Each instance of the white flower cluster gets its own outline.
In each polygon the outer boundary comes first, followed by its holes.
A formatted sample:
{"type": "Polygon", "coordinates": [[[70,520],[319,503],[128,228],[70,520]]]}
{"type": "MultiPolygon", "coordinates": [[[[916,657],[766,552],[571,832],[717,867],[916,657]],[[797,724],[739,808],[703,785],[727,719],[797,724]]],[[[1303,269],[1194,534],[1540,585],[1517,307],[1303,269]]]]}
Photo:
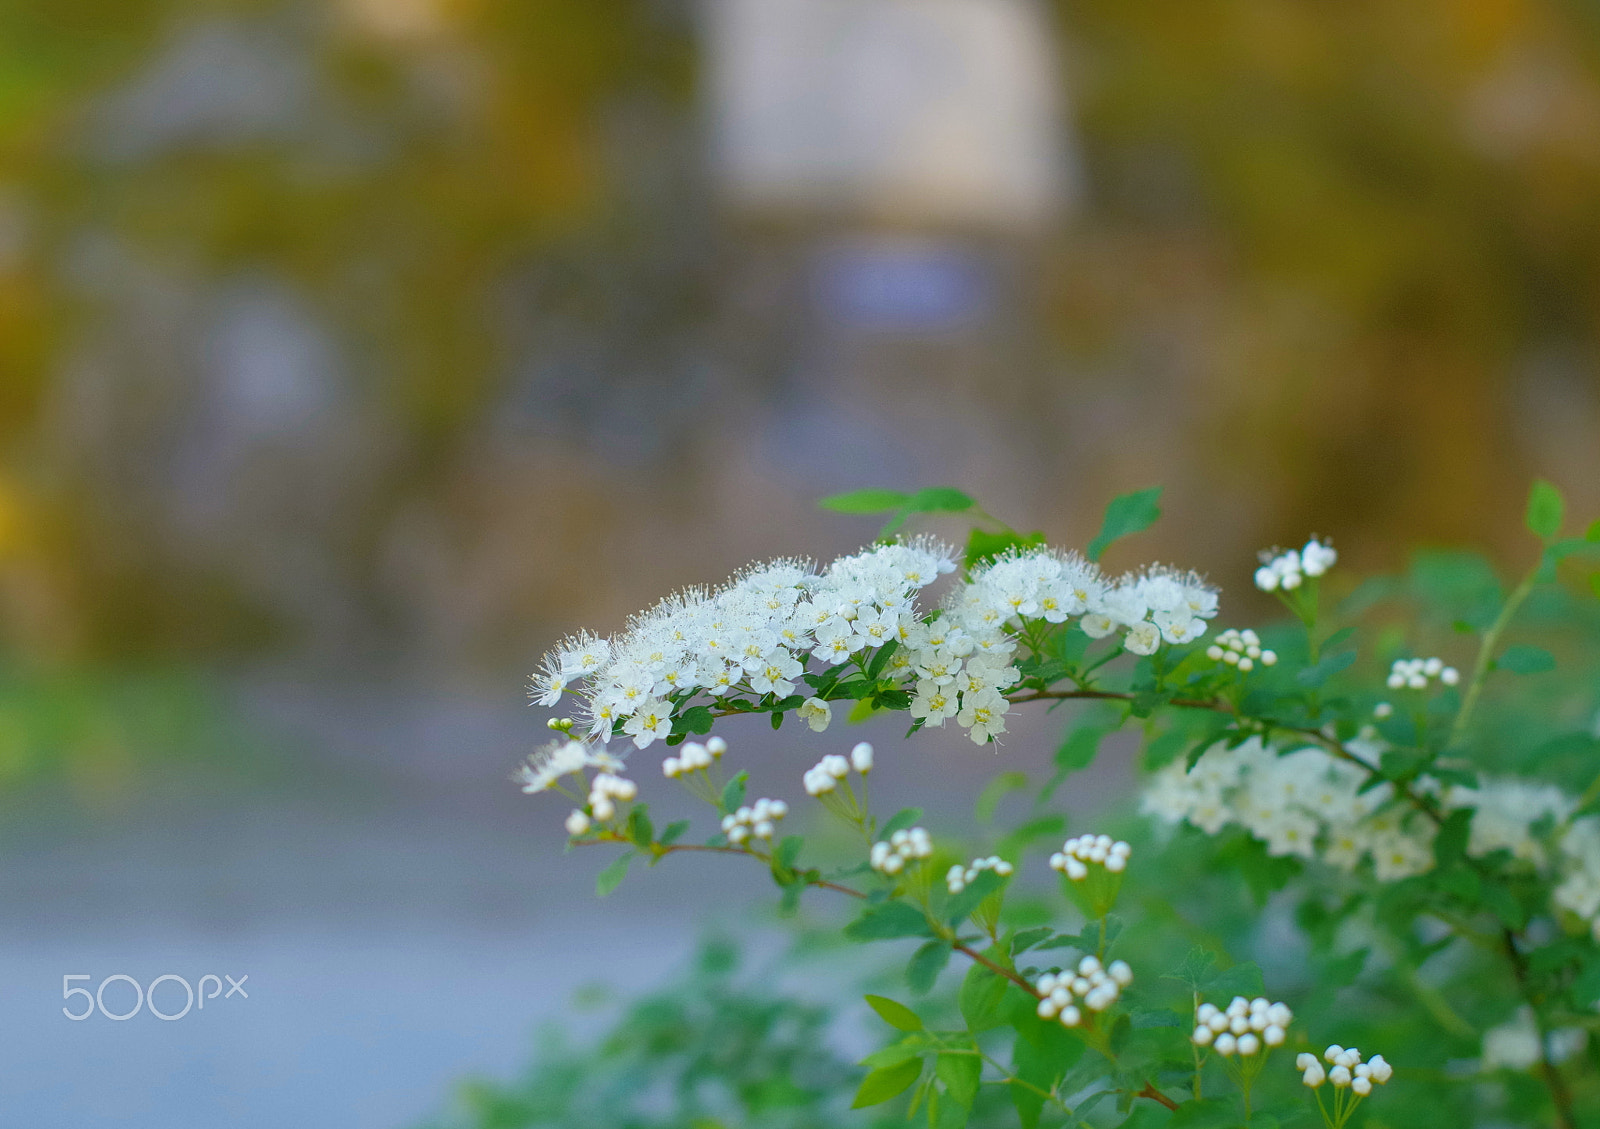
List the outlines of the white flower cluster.
{"type": "Polygon", "coordinates": [[[1088,864],[1102,865],[1108,873],[1119,874],[1124,871],[1131,853],[1131,846],[1125,841],[1114,841],[1107,835],[1086,835],[1066,840],[1061,851],[1051,855],[1049,861],[1051,868],[1065,874],[1071,881],[1081,881],[1089,875],[1088,864]]]}
{"type": "Polygon", "coordinates": [[[1306,577],[1320,577],[1337,562],[1337,552],[1330,545],[1312,537],[1302,549],[1282,551],[1276,549],[1264,551],[1259,555],[1263,565],[1255,572],[1255,585],[1263,591],[1292,590],[1299,588],[1306,577]]]}
{"type": "Polygon", "coordinates": [[[1241,631],[1230,629],[1218,635],[1216,642],[1206,649],[1206,656],[1214,661],[1219,661],[1235,667],[1242,672],[1251,672],[1257,662],[1269,667],[1276,664],[1278,657],[1274,650],[1261,648],[1259,636],[1251,629],[1241,631]]]}
{"type": "Polygon", "coordinates": [[[1265,844],[1271,855],[1322,859],[1342,869],[1352,870],[1370,856],[1379,880],[1388,881],[1424,872],[1432,866],[1432,826],[1420,816],[1388,803],[1394,795],[1389,783],[1362,792],[1367,775],[1357,767],[1313,746],[1283,755],[1253,738],[1230,750],[1219,744],[1210,748],[1190,772],[1180,760],[1156,773],[1141,799],[1141,811],[1172,823],[1186,820],[1211,835],[1236,822],[1265,844]]]}
{"type": "MultiPolygon", "coordinates": [[[[1388,782],[1363,792],[1366,775],[1361,769],[1314,746],[1282,755],[1253,738],[1230,750],[1221,745],[1210,747],[1190,772],[1180,760],[1154,774],[1141,799],[1141,811],[1170,823],[1185,821],[1212,835],[1235,823],[1266,844],[1269,854],[1316,858],[1349,872],[1370,857],[1378,881],[1394,881],[1432,869],[1434,824],[1396,800],[1388,782]]],[[[1473,808],[1466,853],[1477,858],[1502,850],[1557,882],[1551,898],[1557,907],[1582,918],[1600,943],[1600,815],[1575,816],[1578,801],[1555,786],[1513,778],[1481,778],[1480,787],[1444,786],[1424,775],[1414,787],[1435,798],[1442,812],[1473,808]]],[[[1381,754],[1382,746],[1357,740],[1348,745],[1371,761],[1381,754]]]]}
{"type": "MultiPolygon", "coordinates": [[[[620,636],[607,640],[584,632],[548,655],[532,686],[539,704],[554,705],[571,684],[581,683],[590,734],[606,740],[620,730],[642,748],[671,734],[673,713],[702,691],[714,700],[786,699],[796,693],[809,661],[831,669],[898,642],[884,672],[913,694],[912,715],[935,727],[953,716],[979,744],[1004,731],[1005,690],[1018,681],[1013,633],[1028,619],[1056,625],[1078,616],[1084,631],[1097,638],[1124,629],[1127,650],[1148,655],[1162,642],[1186,643],[1200,636],[1217,609],[1217,594],[1196,576],[1160,568],[1110,581],[1078,555],[1041,548],[1005,554],[979,568],[946,601],[939,617],[918,611],[915,593],[956,567],[948,546],[922,539],[875,546],[835,561],[820,573],[805,562],[782,560],[753,567],[716,591],[689,589],[634,618],[620,636]]],[[[832,718],[831,704],[811,696],[796,711],[816,731],[824,730],[832,718]]]]}
{"type": "Polygon", "coordinates": [[[678,756],[665,758],[662,765],[664,775],[670,779],[676,779],[685,774],[707,770],[727,749],[726,741],[719,737],[714,737],[703,744],[696,742],[685,742],[678,756]]]}
{"type": "Polygon", "coordinates": [[[731,844],[741,845],[752,838],[769,842],[775,834],[776,826],[788,813],[788,806],[784,801],[763,798],[750,805],[742,806],[733,813],[724,817],[720,826],[731,844]]]}
{"type": "Polygon", "coordinates": [[[1357,1048],[1344,1048],[1334,1043],[1326,1049],[1323,1058],[1329,1065],[1327,1071],[1313,1053],[1303,1052],[1297,1056],[1296,1069],[1302,1072],[1303,1085],[1316,1090],[1328,1080],[1337,1089],[1349,1088],[1358,1098],[1370,1095],[1374,1084],[1383,1085],[1392,1077],[1393,1070],[1382,1055],[1376,1055],[1364,1063],[1357,1048]]]}
{"type": "Polygon", "coordinates": [[[1406,689],[1419,690],[1426,689],[1431,679],[1436,679],[1447,687],[1459,684],[1460,676],[1458,669],[1446,665],[1438,656],[1425,659],[1419,658],[1394,660],[1386,685],[1391,689],[1406,689]]]}
{"type": "Polygon", "coordinates": [[[1081,1001],[1083,1008],[1096,1013],[1103,1011],[1118,1000],[1121,990],[1134,982],[1131,968],[1125,961],[1115,960],[1105,967],[1094,955],[1086,955],[1080,961],[1075,972],[1045,973],[1035,981],[1035,989],[1040,997],[1036,1013],[1045,1020],[1056,1019],[1065,1027],[1077,1027],[1084,1017],[1074,1000],[1081,1001]]]}
{"type": "Polygon", "coordinates": [[[998,856],[975,859],[970,865],[964,867],[959,863],[952,866],[946,876],[946,884],[949,893],[953,895],[960,893],[984,871],[992,871],[1002,877],[1010,877],[1013,873],[1013,864],[998,856]]]}
{"type": "Polygon", "coordinates": [[[1219,1055],[1250,1057],[1262,1051],[1282,1045],[1293,1014],[1286,1004],[1260,997],[1250,1000],[1236,995],[1224,1010],[1209,1003],[1200,1004],[1196,1012],[1196,1026],[1191,1038],[1196,1046],[1213,1048],[1219,1055]]]}
{"type": "Polygon", "coordinates": [[[906,830],[895,831],[888,840],[874,843],[870,852],[870,863],[873,869],[890,876],[900,873],[908,863],[929,858],[933,852],[932,842],[928,832],[919,826],[906,830]]]}
{"type": "Polygon", "coordinates": [[[591,767],[610,772],[621,771],[622,761],[605,751],[575,740],[551,742],[535,751],[513,777],[524,793],[539,793],[558,786],[562,777],[579,775],[591,767]]]}
{"type": "Polygon", "coordinates": [[[633,781],[602,771],[593,779],[587,799],[588,812],[575,808],[564,823],[569,835],[580,835],[586,833],[594,823],[607,823],[616,816],[616,801],[632,801],[637,795],[637,788],[633,781]]]}

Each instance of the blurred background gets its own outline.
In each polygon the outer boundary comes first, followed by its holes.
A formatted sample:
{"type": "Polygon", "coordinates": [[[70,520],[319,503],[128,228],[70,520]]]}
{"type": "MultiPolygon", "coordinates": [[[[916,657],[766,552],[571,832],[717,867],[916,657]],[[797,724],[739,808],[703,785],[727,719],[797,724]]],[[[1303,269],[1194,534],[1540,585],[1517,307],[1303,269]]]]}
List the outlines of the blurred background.
{"type": "MultiPolygon", "coordinates": [[[[1163,483],[1165,519],[1109,564],[1164,558],[1209,572],[1244,617],[1254,549],[1327,533],[1356,567],[1391,568],[1415,545],[1480,541],[1512,561],[1528,478],[1556,480],[1580,515],[1600,506],[1600,8],[1585,0],[1312,4],[1291,0],[1039,0],[3,0],[0,4],[0,1053],[0,1118],[28,1126],[409,1125],[437,1110],[464,1071],[505,1072],[525,1059],[530,1031],[590,978],[643,989],[693,951],[705,884],[669,867],[595,904],[595,859],[562,859],[556,808],[518,796],[506,775],[545,734],[522,683],[545,648],[579,625],[606,631],[677,584],[716,580],[755,557],[851,551],[877,526],[815,510],[817,496],[861,486],[957,485],[1016,526],[1082,545],[1114,492],[1163,483]],[[60,976],[248,974],[250,991],[174,1022],[63,1019],[60,976]]],[[[808,734],[732,730],[762,780],[787,781],[819,754],[808,734]]],[[[935,734],[917,752],[946,762],[949,810],[963,809],[995,759],[935,734]]],[[[1042,764],[1061,719],[1023,719],[1002,757],[1042,764]]],[[[1091,811],[1126,790],[1132,770],[1113,757],[1069,801],[1091,811]]],[[[762,887],[730,874],[720,911],[733,921],[762,887]]],[[[884,757],[887,794],[926,792],[926,779],[884,757]]]]}

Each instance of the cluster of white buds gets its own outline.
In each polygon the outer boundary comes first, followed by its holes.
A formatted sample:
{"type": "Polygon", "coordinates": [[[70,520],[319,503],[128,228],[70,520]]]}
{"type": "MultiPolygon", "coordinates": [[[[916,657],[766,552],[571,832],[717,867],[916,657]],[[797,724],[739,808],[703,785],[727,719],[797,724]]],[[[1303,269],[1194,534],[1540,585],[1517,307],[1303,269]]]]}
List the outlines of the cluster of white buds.
{"type": "Polygon", "coordinates": [[[1265,667],[1275,665],[1278,660],[1276,652],[1261,647],[1259,638],[1253,630],[1247,629],[1241,631],[1230,629],[1218,635],[1216,642],[1207,648],[1206,656],[1214,661],[1220,661],[1237,668],[1243,672],[1250,672],[1258,662],[1265,667]]]}
{"type": "Polygon", "coordinates": [[[1335,1044],[1328,1047],[1322,1058],[1330,1065],[1326,1070],[1314,1054],[1301,1052],[1296,1061],[1296,1069],[1301,1071],[1303,1084],[1312,1089],[1318,1088],[1326,1081],[1331,1081],[1336,1089],[1350,1088],[1357,1097],[1364,1097],[1370,1094],[1374,1084],[1383,1085],[1392,1077],[1393,1069],[1381,1055],[1375,1055],[1369,1062],[1363,1062],[1357,1048],[1344,1048],[1335,1044]]]}
{"type": "Polygon", "coordinates": [[[597,773],[591,785],[588,801],[589,815],[580,809],[572,811],[564,824],[570,836],[585,834],[591,827],[591,820],[602,823],[610,821],[616,814],[615,801],[631,801],[637,796],[637,786],[631,781],[607,772],[597,773]]]}
{"type": "Polygon", "coordinates": [[[784,801],[763,798],[750,805],[742,806],[722,819],[722,830],[730,842],[736,845],[742,844],[751,838],[770,841],[775,833],[776,826],[788,813],[788,806],[784,801]]]}
{"type": "Polygon", "coordinates": [[[1320,577],[1337,562],[1337,551],[1314,537],[1301,549],[1281,552],[1277,550],[1264,551],[1259,555],[1263,565],[1255,572],[1255,585],[1263,591],[1292,590],[1300,587],[1306,577],[1320,577]]]}
{"type": "Polygon", "coordinates": [[[961,893],[967,885],[974,881],[982,871],[991,870],[1001,877],[1010,877],[1013,872],[1013,864],[997,856],[976,859],[968,866],[964,867],[960,864],[953,865],[947,873],[946,882],[949,893],[953,895],[961,893]]]}
{"type": "Polygon", "coordinates": [[[1419,690],[1426,689],[1431,679],[1437,678],[1445,686],[1456,686],[1461,678],[1457,668],[1446,665],[1438,656],[1425,659],[1419,658],[1396,660],[1392,665],[1386,684],[1392,689],[1408,689],[1419,690]]]}
{"type": "Polygon", "coordinates": [[[713,737],[704,744],[689,742],[684,744],[678,756],[665,758],[662,765],[664,775],[668,778],[675,779],[684,774],[709,769],[713,763],[723,755],[727,748],[726,742],[721,737],[713,737]]]}
{"type": "Polygon", "coordinates": [[[1249,1001],[1237,995],[1224,1010],[1209,1003],[1201,1004],[1196,1013],[1196,1026],[1191,1041],[1201,1047],[1210,1047],[1223,1056],[1239,1055],[1247,1058],[1285,1042],[1287,1028],[1293,1017],[1292,1011],[1283,1002],[1272,1002],[1261,996],[1249,1001]]]}
{"type": "Polygon", "coordinates": [[[1040,998],[1036,1013],[1043,1019],[1056,1019],[1065,1027],[1075,1027],[1083,1020],[1082,1012],[1074,1001],[1078,999],[1089,1012],[1102,1012],[1118,1000],[1121,990],[1133,982],[1132,968],[1123,960],[1115,960],[1105,967],[1094,955],[1086,955],[1079,962],[1076,972],[1045,973],[1034,984],[1040,998]]]}
{"type": "Polygon", "coordinates": [[[850,768],[849,760],[839,755],[827,755],[803,775],[803,783],[806,791],[810,796],[818,797],[834,791],[838,782],[848,776],[850,768]]]}
{"type": "Polygon", "coordinates": [[[845,778],[853,768],[864,777],[870,774],[874,763],[873,748],[870,743],[860,742],[853,748],[848,759],[839,755],[827,755],[803,775],[804,788],[809,795],[819,797],[835,790],[837,783],[845,778]]]}
{"type": "Polygon", "coordinates": [[[1072,881],[1081,881],[1089,875],[1088,863],[1102,865],[1109,873],[1120,874],[1126,867],[1131,851],[1130,845],[1123,841],[1113,841],[1108,835],[1085,835],[1066,840],[1061,851],[1051,855],[1049,862],[1051,868],[1063,873],[1072,881]]]}
{"type": "Polygon", "coordinates": [[[872,868],[886,875],[896,875],[910,862],[925,859],[932,855],[933,847],[929,834],[924,828],[915,827],[908,830],[896,830],[888,840],[874,843],[871,849],[870,862],[872,868]]]}

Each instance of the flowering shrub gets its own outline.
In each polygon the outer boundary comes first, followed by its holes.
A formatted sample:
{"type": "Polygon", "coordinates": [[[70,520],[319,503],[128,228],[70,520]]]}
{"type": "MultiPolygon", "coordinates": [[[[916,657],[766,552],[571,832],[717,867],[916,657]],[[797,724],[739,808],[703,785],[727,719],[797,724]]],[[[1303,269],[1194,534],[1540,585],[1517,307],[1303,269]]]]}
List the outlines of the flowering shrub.
{"type": "MultiPolygon", "coordinates": [[[[790,909],[811,889],[859,903],[843,934],[854,942],[918,942],[905,961],[906,988],[929,999],[917,1008],[879,994],[866,1000],[899,1037],[867,1059],[855,1106],[901,1100],[935,1129],[963,1124],[1182,1127],[1299,1124],[1593,1124],[1600,1116],[1600,1007],[1600,615],[1568,573],[1600,551],[1600,521],[1582,537],[1564,537],[1562,496],[1539,482],[1526,511],[1539,555],[1509,593],[1477,555],[1419,554],[1405,576],[1339,584],[1338,553],[1326,538],[1263,553],[1252,583],[1284,605],[1287,621],[1213,632],[1220,592],[1194,573],[1163,566],[1111,577],[1096,563],[1109,545],[1156,520],[1156,490],[1119,497],[1085,554],[1047,547],[1040,536],[975,528],[962,554],[928,537],[892,537],[912,514],[975,509],[959,491],[863,492],[829,501],[833,509],[895,511],[879,543],[820,568],[790,559],[753,567],[719,588],[681,592],[633,619],[618,636],[569,638],[546,659],[533,692],[548,707],[575,693],[576,717],[551,719],[562,737],[532,758],[519,776],[526,792],[561,791],[575,803],[565,823],[575,845],[619,844],[626,850],[599,878],[603,894],[622,880],[630,861],[693,852],[743,856],[767,867],[790,909]],[[746,800],[747,772],[729,770],[725,738],[696,741],[729,715],[795,716],[821,735],[851,716],[904,712],[914,734],[950,722],[979,744],[1001,744],[1015,706],[1081,701],[1028,818],[973,859],[963,848],[984,827],[934,836],[914,808],[883,816],[869,802],[875,750],[860,742],[770,785],[803,791],[858,844],[851,856],[813,859],[801,835],[781,835],[788,799],[746,800]],[[1138,729],[1148,776],[1136,818],[1066,839],[1050,798],[1114,730],[1138,729]],[[713,809],[716,833],[692,842],[687,821],[656,831],[634,777],[644,750],[670,745],[661,774],[713,809]],[[934,990],[953,956],[964,962],[952,1007],[934,990]],[[1070,910],[1028,888],[1051,870],[1070,910]],[[1378,1040],[1385,1056],[1335,1044],[1313,1053],[1325,1038],[1378,1040]],[[1509,639],[1535,633],[1566,659],[1561,679],[1553,651],[1509,639]],[[1265,965],[1287,1003],[1269,1000],[1260,966],[1265,965]]],[[[980,800],[984,824],[1004,791],[1032,788],[1011,768],[980,800]]]]}

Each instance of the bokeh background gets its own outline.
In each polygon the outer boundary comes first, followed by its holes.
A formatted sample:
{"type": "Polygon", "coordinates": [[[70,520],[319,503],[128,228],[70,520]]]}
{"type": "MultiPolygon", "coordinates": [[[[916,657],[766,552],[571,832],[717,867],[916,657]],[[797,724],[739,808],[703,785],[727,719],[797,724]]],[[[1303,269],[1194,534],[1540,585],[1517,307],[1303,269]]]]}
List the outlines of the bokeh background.
{"type": "MultiPolygon", "coordinates": [[[[675,585],[717,579],[753,558],[853,550],[876,526],[816,510],[818,496],[859,486],[958,485],[1016,526],[1082,545],[1114,492],[1162,483],[1166,518],[1110,564],[1163,558],[1209,572],[1244,615],[1253,550],[1321,532],[1358,568],[1392,568],[1416,545],[1479,541],[1510,561],[1528,478],[1551,477],[1581,514],[1600,506],[1600,8],[1585,0],[1310,4],[1293,0],[636,0],[0,0],[0,1061],[0,1123],[36,1126],[407,1126],[441,1108],[460,1074],[507,1072],[525,1059],[530,1031],[595,977],[622,994],[653,984],[694,948],[706,884],[669,866],[596,905],[592,859],[562,858],[556,809],[518,796],[506,775],[544,733],[522,696],[525,673],[563,631],[610,627],[675,585]],[[252,994],[169,1023],[63,1019],[60,976],[249,974],[252,994]]],[[[994,756],[933,735],[915,753],[938,759],[952,812],[995,767],[994,756]]],[[[776,786],[819,755],[807,734],[731,732],[776,786]]],[[[1069,801],[1090,810],[1126,790],[1132,771],[1114,756],[1069,801]]],[[[1059,719],[1023,720],[1002,757],[1041,764],[1059,719]]],[[[731,873],[704,917],[748,915],[761,885],[731,873]]],[[[885,757],[885,790],[926,796],[927,775],[885,757]]]]}

